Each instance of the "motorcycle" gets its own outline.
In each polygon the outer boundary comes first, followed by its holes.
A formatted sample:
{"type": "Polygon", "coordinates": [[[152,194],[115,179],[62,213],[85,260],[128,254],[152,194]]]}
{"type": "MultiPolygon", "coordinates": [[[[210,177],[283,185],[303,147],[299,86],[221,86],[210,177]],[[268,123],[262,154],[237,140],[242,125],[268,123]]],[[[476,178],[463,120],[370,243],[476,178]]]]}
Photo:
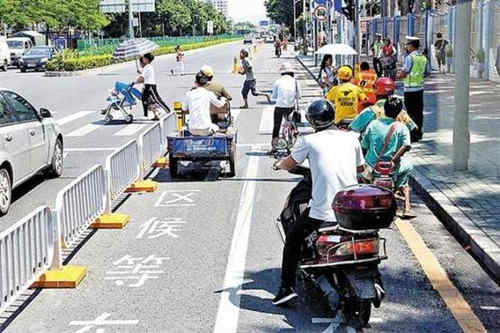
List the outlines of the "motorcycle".
{"type": "MultiPolygon", "coordinates": [[[[371,185],[353,185],[339,192],[336,196],[332,207],[339,223],[326,222],[304,240],[297,275],[304,285],[306,296],[311,288],[320,292],[336,316],[332,325],[334,330],[344,327],[361,331],[367,326],[370,319],[372,306],[379,308],[385,294],[378,266],[382,260],[387,260],[385,239],[379,236],[379,230],[390,227],[396,212],[396,201],[391,191],[371,185]]],[[[310,169],[300,166],[288,172],[303,176],[302,180],[293,188],[276,223],[281,239],[285,242],[288,231],[306,209],[312,194],[312,179],[310,169]]]]}
{"type": "Polygon", "coordinates": [[[282,49],[281,51],[281,46],[275,46],[275,54],[277,58],[280,58],[281,57],[282,49]]]}
{"type": "Polygon", "coordinates": [[[380,58],[380,59],[382,70],[382,77],[386,77],[390,78],[394,80],[396,79],[396,56],[384,56],[380,58]]]}

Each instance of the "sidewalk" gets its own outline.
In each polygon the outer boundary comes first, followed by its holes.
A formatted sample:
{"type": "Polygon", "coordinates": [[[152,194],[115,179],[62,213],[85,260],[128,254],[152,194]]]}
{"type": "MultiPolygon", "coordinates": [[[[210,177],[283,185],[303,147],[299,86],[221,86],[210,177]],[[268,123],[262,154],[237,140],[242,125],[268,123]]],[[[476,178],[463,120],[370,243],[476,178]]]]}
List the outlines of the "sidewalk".
{"type": "MultiPolygon", "coordinates": [[[[497,280],[500,280],[500,129],[499,105],[500,85],[494,82],[475,80],[471,80],[470,119],[471,147],[470,152],[470,170],[465,172],[457,172],[452,169],[452,147],[455,75],[433,74],[431,78],[426,80],[424,138],[420,143],[414,145],[409,155],[415,167],[415,171],[412,180],[412,185],[424,198],[433,211],[463,244],[497,280]]],[[[315,67],[313,57],[296,57],[311,74],[317,77],[320,67],[315,67]]]]}

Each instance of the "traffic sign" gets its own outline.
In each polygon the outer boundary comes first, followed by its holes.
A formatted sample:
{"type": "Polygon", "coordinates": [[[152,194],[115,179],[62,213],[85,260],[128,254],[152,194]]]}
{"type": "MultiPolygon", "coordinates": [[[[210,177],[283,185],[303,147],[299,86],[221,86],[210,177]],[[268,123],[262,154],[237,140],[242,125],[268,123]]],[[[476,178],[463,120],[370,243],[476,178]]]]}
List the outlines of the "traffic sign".
{"type": "Polygon", "coordinates": [[[328,19],[328,9],[324,6],[317,6],[314,11],[314,16],[318,21],[322,22],[326,22],[328,19]]]}
{"type": "Polygon", "coordinates": [[[101,12],[106,13],[123,13],[127,11],[128,5],[128,1],[133,2],[131,4],[133,12],[155,12],[155,0],[130,0],[126,1],[127,0],[100,0],[99,5],[101,12]]]}

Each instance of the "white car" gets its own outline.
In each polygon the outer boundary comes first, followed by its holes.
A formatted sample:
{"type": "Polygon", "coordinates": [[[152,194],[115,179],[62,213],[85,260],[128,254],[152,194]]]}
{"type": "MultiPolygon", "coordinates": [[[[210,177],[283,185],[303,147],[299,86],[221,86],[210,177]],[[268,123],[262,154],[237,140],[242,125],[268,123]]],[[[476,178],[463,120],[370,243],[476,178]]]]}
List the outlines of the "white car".
{"type": "Polygon", "coordinates": [[[52,118],[50,111],[42,108],[38,111],[22,96],[10,90],[0,88],[0,215],[4,215],[8,212],[11,202],[13,189],[42,171],[46,171],[49,176],[56,177],[62,176],[63,171],[63,136],[57,124],[52,118]]]}
{"type": "Polygon", "coordinates": [[[13,38],[8,38],[7,43],[9,48],[11,59],[11,63],[16,66],[19,66],[19,61],[23,55],[25,55],[33,46],[31,39],[26,37],[17,37],[13,38]]]}
{"type": "Polygon", "coordinates": [[[6,41],[6,37],[0,36],[0,67],[3,71],[7,71],[8,67],[10,63],[10,54],[8,45],[6,41]]]}

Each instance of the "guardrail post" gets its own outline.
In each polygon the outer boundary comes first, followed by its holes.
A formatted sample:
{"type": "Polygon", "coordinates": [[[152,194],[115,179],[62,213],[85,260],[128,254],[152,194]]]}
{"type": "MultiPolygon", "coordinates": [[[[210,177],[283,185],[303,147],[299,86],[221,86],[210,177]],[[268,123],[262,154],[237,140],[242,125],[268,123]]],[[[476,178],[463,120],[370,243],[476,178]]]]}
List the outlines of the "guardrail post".
{"type": "Polygon", "coordinates": [[[138,143],[139,171],[139,179],[130,186],[125,192],[131,193],[142,192],[154,192],[158,187],[157,183],[149,179],[144,179],[146,175],[145,174],[145,169],[146,167],[144,161],[144,133],[139,136],[138,143]]]}
{"type": "Polygon", "coordinates": [[[105,206],[104,213],[96,219],[96,220],[91,226],[92,228],[97,229],[122,229],[130,220],[130,215],[112,213],[111,174],[111,172],[108,159],[106,162],[106,168],[104,169],[105,187],[105,195],[104,193],[105,206]]]}

